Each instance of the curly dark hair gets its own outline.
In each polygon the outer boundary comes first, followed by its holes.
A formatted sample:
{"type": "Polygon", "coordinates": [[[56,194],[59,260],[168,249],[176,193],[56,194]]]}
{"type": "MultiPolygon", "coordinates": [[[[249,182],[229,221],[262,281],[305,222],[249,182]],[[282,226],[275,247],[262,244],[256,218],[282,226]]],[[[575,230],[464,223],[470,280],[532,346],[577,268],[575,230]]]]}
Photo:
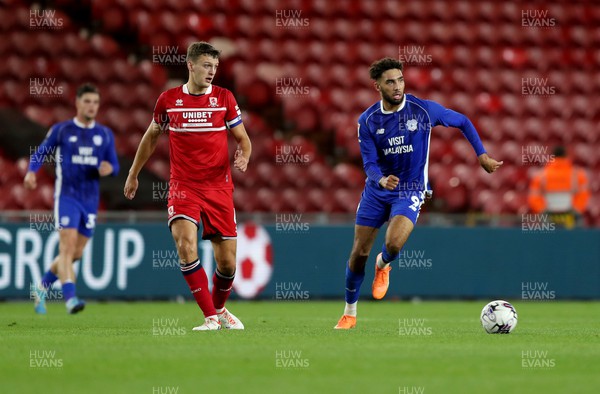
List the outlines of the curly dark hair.
{"type": "Polygon", "coordinates": [[[403,70],[403,63],[396,59],[388,57],[376,61],[372,63],[369,70],[370,78],[373,80],[377,80],[386,71],[392,69],[396,69],[403,70]]]}

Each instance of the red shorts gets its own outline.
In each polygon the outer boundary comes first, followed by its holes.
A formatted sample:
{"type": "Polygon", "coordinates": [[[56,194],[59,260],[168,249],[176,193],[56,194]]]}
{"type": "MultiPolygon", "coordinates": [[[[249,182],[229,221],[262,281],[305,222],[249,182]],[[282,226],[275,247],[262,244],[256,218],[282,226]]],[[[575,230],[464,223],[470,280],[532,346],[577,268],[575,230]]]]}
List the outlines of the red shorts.
{"type": "Polygon", "coordinates": [[[220,236],[224,239],[236,239],[237,235],[237,228],[232,189],[212,190],[203,190],[178,182],[171,181],[168,202],[168,224],[170,228],[173,221],[180,218],[190,220],[198,226],[201,219],[203,227],[202,239],[210,239],[216,236],[220,236]]]}

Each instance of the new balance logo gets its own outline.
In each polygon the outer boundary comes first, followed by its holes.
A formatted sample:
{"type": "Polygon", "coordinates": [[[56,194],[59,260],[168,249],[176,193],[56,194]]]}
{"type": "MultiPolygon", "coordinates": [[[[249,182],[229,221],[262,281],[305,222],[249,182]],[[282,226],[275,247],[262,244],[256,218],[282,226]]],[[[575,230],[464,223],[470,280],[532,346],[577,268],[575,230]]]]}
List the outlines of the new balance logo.
{"type": "Polygon", "coordinates": [[[383,134],[384,134],[385,130],[384,128],[381,128],[376,130],[376,134],[380,135],[383,134]]]}

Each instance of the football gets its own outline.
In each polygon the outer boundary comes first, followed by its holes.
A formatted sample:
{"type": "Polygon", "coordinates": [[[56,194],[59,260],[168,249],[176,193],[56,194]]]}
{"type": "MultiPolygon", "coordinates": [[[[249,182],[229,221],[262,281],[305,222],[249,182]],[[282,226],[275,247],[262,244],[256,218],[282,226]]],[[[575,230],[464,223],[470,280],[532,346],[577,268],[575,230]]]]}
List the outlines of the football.
{"type": "Polygon", "coordinates": [[[487,333],[492,334],[508,334],[513,331],[517,324],[518,318],[516,310],[509,302],[501,300],[497,300],[489,303],[482,310],[480,318],[482,326],[487,333]]]}

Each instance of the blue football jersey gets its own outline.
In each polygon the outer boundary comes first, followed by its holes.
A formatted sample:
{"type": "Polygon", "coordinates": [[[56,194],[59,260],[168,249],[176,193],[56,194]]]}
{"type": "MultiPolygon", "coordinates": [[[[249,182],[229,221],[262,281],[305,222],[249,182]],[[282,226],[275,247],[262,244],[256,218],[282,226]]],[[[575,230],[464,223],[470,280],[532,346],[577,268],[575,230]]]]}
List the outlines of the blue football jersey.
{"type": "Polygon", "coordinates": [[[112,176],[116,176],[119,170],[119,165],[115,149],[113,133],[109,128],[96,122],[87,127],[74,119],[54,124],[50,129],[45,139],[32,155],[29,166],[30,171],[36,172],[45,161],[56,163],[55,199],[58,200],[62,196],[74,198],[89,208],[96,209],[99,202],[99,168],[102,161],[109,161],[113,167],[112,176]],[[47,155],[54,155],[53,160],[47,160],[47,155]]]}
{"type": "Polygon", "coordinates": [[[432,128],[438,125],[459,128],[470,142],[478,156],[486,152],[474,126],[466,116],[455,111],[448,109],[437,103],[429,100],[423,100],[409,94],[405,94],[403,101],[398,110],[394,112],[384,110],[382,101],[377,102],[360,115],[358,123],[358,138],[365,171],[368,177],[367,181],[369,185],[381,188],[378,183],[383,176],[396,175],[400,180],[399,188],[406,188],[411,190],[430,191],[428,172],[430,139],[432,128]]]}

